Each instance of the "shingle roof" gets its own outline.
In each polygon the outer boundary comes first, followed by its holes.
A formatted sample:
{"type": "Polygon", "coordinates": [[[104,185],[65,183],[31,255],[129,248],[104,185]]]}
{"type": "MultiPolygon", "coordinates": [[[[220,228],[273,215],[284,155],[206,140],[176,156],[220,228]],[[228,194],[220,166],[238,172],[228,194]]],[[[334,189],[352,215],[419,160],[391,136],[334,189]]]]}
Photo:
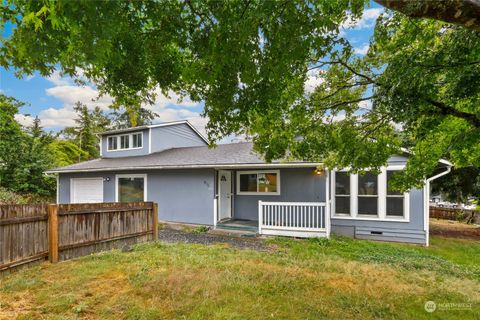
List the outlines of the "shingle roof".
{"type": "Polygon", "coordinates": [[[160,152],[142,156],[138,156],[114,158],[102,158],[79,163],[64,167],[57,168],[47,171],[47,173],[94,171],[121,170],[150,169],[185,168],[189,168],[193,167],[197,168],[204,167],[204,168],[249,166],[254,167],[259,167],[285,165],[296,166],[317,165],[311,163],[278,161],[268,164],[253,151],[251,142],[244,142],[242,143],[222,144],[210,149],[206,146],[196,147],[187,147],[170,149],[160,152]]]}

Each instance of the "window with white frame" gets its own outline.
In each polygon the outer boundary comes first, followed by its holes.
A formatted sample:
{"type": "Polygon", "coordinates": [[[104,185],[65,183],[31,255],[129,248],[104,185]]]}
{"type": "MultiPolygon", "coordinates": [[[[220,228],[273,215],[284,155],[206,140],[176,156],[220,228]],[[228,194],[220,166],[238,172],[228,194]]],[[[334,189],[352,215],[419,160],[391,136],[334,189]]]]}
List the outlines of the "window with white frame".
{"type": "Polygon", "coordinates": [[[141,174],[139,175],[116,175],[116,202],[139,202],[146,201],[146,175],[141,174]]]}
{"type": "Polygon", "coordinates": [[[264,194],[279,195],[280,193],[280,172],[277,170],[270,170],[266,171],[237,171],[237,194],[241,195],[256,194],[260,193],[264,194]]]}
{"type": "Polygon", "coordinates": [[[132,147],[135,148],[141,148],[142,146],[142,137],[143,137],[142,133],[134,133],[136,134],[132,134],[132,147]]]}
{"type": "Polygon", "coordinates": [[[109,136],[107,140],[107,150],[109,151],[122,150],[143,148],[143,132],[137,132],[139,133],[125,134],[121,135],[109,136]]]}
{"type": "Polygon", "coordinates": [[[335,191],[335,202],[336,204],[335,209],[335,214],[340,215],[350,215],[350,177],[347,172],[336,172],[335,191]]]}
{"type": "Polygon", "coordinates": [[[117,150],[118,148],[117,141],[117,137],[115,136],[112,136],[108,137],[108,145],[107,149],[110,150],[117,150]]]}
{"type": "Polygon", "coordinates": [[[370,172],[367,172],[363,175],[358,175],[358,179],[357,210],[357,215],[378,216],[378,176],[370,172]]]}
{"type": "Polygon", "coordinates": [[[121,135],[120,138],[120,149],[129,149],[130,147],[130,135],[121,135]]]}
{"type": "Polygon", "coordinates": [[[405,201],[405,195],[399,191],[393,190],[391,187],[391,180],[395,172],[395,171],[391,170],[387,170],[386,178],[387,180],[386,206],[386,213],[387,217],[391,216],[392,217],[403,217],[404,213],[405,201]]]}
{"type": "Polygon", "coordinates": [[[404,193],[391,189],[391,180],[395,172],[404,168],[394,166],[382,169],[381,173],[377,175],[372,172],[367,172],[363,175],[359,174],[350,174],[345,171],[341,171],[333,172],[332,177],[332,214],[334,218],[355,219],[373,219],[403,221],[409,221],[409,193],[404,193]]]}

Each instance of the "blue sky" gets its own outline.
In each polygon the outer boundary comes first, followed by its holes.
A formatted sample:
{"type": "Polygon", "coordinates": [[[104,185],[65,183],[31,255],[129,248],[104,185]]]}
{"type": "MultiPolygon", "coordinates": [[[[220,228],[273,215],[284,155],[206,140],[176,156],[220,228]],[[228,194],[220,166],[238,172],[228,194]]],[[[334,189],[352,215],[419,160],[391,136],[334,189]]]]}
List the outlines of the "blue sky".
{"type": "MultiPolygon", "coordinates": [[[[73,106],[76,101],[81,101],[90,107],[99,106],[107,110],[111,97],[102,97],[99,101],[93,102],[98,93],[94,85],[80,86],[76,85],[71,79],[60,76],[58,71],[47,78],[41,76],[37,73],[19,79],[15,77],[14,70],[6,70],[0,67],[0,92],[7,95],[12,96],[27,104],[17,117],[18,121],[25,125],[29,124],[34,116],[38,115],[42,122],[42,126],[48,130],[58,131],[64,127],[73,125],[75,116],[73,106]]],[[[202,104],[193,103],[187,99],[179,103],[176,94],[170,94],[168,98],[160,93],[155,105],[149,107],[159,114],[160,118],[154,121],[158,122],[188,119],[202,131],[206,121],[199,116],[203,108],[202,104]]],[[[368,49],[369,40],[372,34],[375,21],[382,9],[374,3],[371,8],[366,9],[361,19],[345,28],[345,35],[355,47],[357,54],[365,54],[368,49]]],[[[306,84],[306,88],[315,86],[317,82],[316,75],[312,74],[306,84]]],[[[11,32],[6,28],[3,35],[7,35],[11,32]]]]}

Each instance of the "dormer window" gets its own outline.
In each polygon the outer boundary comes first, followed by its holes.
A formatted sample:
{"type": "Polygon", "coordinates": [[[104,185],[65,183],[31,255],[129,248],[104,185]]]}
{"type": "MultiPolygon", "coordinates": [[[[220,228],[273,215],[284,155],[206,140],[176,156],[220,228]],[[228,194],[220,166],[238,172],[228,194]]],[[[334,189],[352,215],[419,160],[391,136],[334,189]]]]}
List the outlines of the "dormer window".
{"type": "Polygon", "coordinates": [[[142,137],[143,137],[142,133],[134,133],[136,134],[132,134],[132,147],[135,148],[142,148],[143,144],[142,141],[142,137]]]}
{"type": "Polygon", "coordinates": [[[116,136],[110,136],[112,137],[108,137],[108,149],[109,151],[113,150],[117,150],[118,149],[117,138],[116,136]]]}
{"type": "Polygon", "coordinates": [[[124,135],[120,136],[120,149],[128,149],[130,148],[129,139],[130,136],[128,135],[124,135]]]}
{"type": "Polygon", "coordinates": [[[143,147],[143,135],[141,131],[137,133],[127,134],[112,136],[108,136],[108,151],[124,150],[131,149],[138,149],[143,147]]]}

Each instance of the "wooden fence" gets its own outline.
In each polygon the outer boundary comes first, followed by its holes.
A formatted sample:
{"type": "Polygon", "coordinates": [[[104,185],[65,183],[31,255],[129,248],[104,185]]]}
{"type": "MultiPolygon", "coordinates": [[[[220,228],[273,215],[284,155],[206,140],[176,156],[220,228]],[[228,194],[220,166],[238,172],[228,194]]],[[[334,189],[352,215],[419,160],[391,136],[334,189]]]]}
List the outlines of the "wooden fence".
{"type": "Polygon", "coordinates": [[[467,221],[470,223],[480,223],[480,211],[470,210],[455,208],[446,208],[440,207],[430,206],[430,218],[444,219],[449,220],[462,220],[467,221]]]}
{"type": "Polygon", "coordinates": [[[150,202],[135,202],[131,203],[105,203],[83,204],[45,205],[0,205],[0,272],[49,258],[52,263],[85,255],[102,250],[106,250],[155,239],[158,232],[158,209],[157,204],[150,202]]]}

